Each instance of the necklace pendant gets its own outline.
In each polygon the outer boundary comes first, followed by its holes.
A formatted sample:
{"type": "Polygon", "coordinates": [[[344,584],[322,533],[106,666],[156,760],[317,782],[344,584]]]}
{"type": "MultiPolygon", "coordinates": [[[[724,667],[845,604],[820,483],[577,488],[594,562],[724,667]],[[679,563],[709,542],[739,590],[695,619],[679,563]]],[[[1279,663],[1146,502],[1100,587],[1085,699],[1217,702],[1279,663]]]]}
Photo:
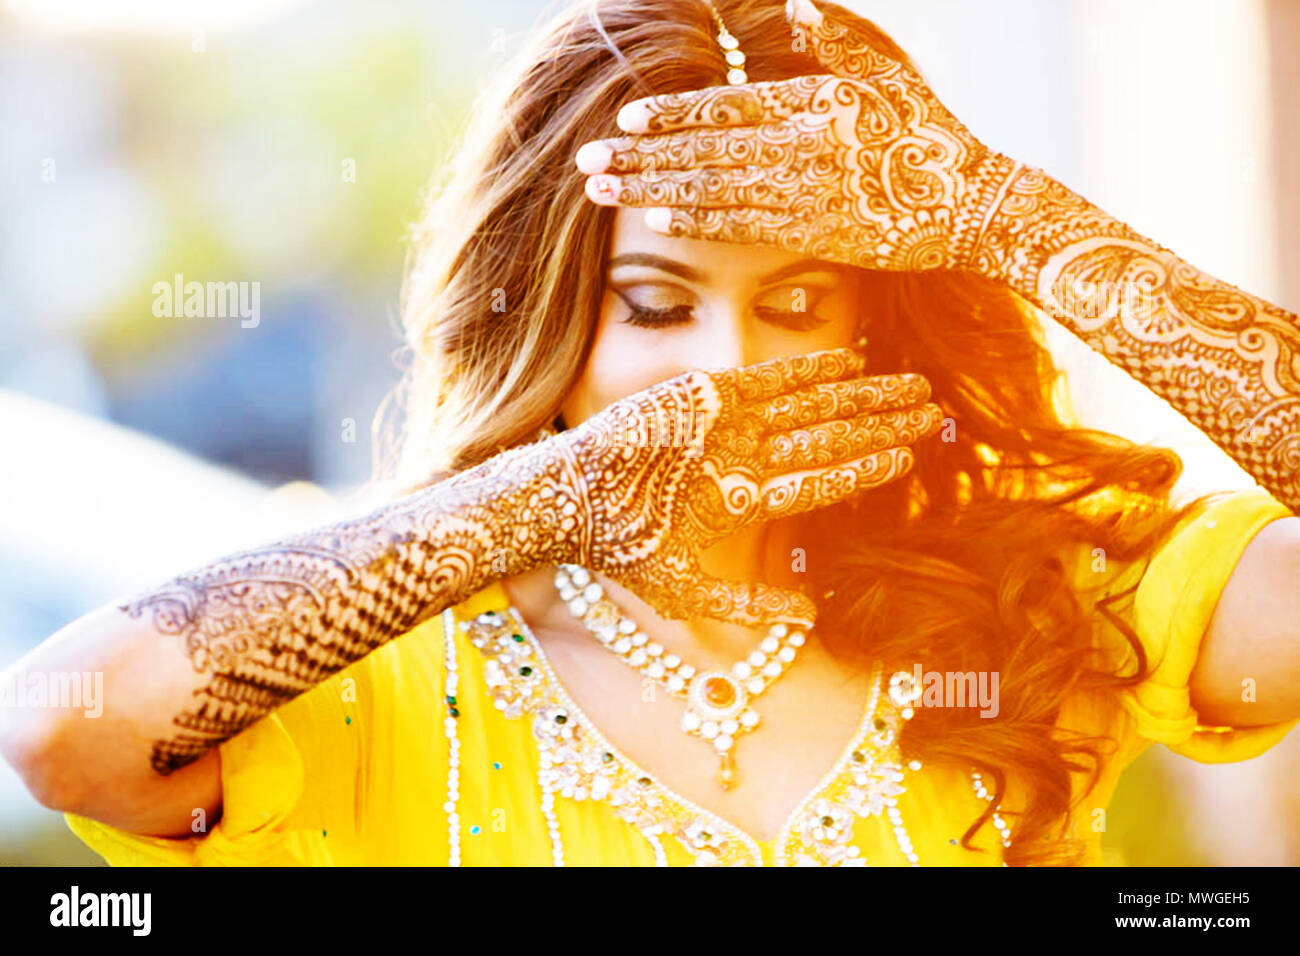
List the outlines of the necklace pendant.
{"type": "Polygon", "coordinates": [[[720,765],[718,779],[721,790],[728,791],[738,782],[738,776],[735,766],[735,762],[731,752],[727,751],[720,754],[720,765]]]}
{"type": "Polygon", "coordinates": [[[782,623],[773,624],[755,650],[728,671],[716,669],[698,672],[677,654],[665,653],[664,647],[649,639],[604,591],[587,570],[578,565],[559,564],[553,584],[572,615],[615,654],[640,673],[664,686],[674,696],[687,699],[680,723],[681,730],[710,743],[720,759],[718,782],[724,791],[736,786],[738,777],[732,749],[738,736],[756,729],[761,719],[750,703],[785,672],[805,642],[806,633],[782,623]]]}
{"type": "Polygon", "coordinates": [[[707,671],[696,674],[687,689],[688,709],[694,711],[703,720],[721,721],[734,718],[744,710],[748,702],[748,695],[739,681],[727,673],[719,671],[707,671]]]}

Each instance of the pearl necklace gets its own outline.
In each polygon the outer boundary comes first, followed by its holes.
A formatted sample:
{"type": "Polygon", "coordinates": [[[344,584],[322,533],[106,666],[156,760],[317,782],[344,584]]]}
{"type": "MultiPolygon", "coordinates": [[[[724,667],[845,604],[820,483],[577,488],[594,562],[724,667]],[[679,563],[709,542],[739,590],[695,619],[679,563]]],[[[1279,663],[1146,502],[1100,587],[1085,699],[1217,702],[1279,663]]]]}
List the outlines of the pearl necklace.
{"type": "Polygon", "coordinates": [[[700,671],[646,636],[581,565],[560,564],[554,578],[554,586],[571,613],[613,653],[638,672],[664,687],[670,694],[687,702],[680,726],[684,732],[711,742],[720,758],[718,783],[725,792],[738,782],[732,750],[737,737],[756,728],[761,720],[749,702],[766,690],[794,661],[798,648],[805,644],[805,633],[780,623],[772,625],[757,649],[730,669],[700,671]]]}

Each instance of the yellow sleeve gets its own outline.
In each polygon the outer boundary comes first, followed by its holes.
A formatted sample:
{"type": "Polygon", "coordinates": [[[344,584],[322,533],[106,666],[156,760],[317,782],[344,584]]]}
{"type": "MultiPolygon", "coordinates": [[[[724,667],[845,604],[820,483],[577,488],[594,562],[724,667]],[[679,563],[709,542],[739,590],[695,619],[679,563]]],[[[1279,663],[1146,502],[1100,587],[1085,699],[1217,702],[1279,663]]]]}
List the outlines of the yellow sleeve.
{"type": "Polygon", "coordinates": [[[309,690],[220,746],[223,801],[221,818],[209,831],[186,838],[165,838],[140,835],[74,814],[64,814],[72,832],[113,866],[357,865],[361,852],[356,835],[357,786],[362,770],[364,740],[359,731],[356,706],[357,686],[371,679],[367,657],[309,690]]]}
{"type": "Polygon", "coordinates": [[[1233,493],[1204,505],[1183,521],[1153,555],[1134,596],[1133,626],[1146,652],[1150,677],[1122,695],[1123,706],[1133,719],[1137,734],[1197,761],[1210,763],[1240,761],[1259,755],[1286,736],[1299,720],[1247,728],[1202,727],[1190,700],[1188,682],[1198,658],[1201,643],[1222,592],[1247,545],[1266,524],[1293,513],[1258,486],[1233,493]]]}

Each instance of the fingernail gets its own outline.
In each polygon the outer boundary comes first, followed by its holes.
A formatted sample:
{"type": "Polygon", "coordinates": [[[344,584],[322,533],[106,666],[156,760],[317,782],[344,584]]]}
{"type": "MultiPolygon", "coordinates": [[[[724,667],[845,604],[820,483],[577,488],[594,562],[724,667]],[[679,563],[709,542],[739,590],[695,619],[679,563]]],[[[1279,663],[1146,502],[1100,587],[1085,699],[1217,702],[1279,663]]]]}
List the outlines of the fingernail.
{"type": "Polygon", "coordinates": [[[650,229],[659,232],[668,232],[672,222],[672,215],[670,210],[662,207],[648,209],[644,218],[645,225],[650,229]]]}
{"type": "Polygon", "coordinates": [[[648,116],[648,110],[644,104],[637,102],[632,102],[623,106],[617,115],[616,121],[621,130],[630,133],[645,133],[648,116]]]}
{"type": "Polygon", "coordinates": [[[788,0],[786,12],[788,18],[806,24],[814,24],[820,16],[820,11],[808,0],[788,0]]]}
{"type": "Polygon", "coordinates": [[[603,172],[607,169],[612,158],[612,151],[605,143],[598,141],[585,143],[575,154],[575,162],[580,171],[590,175],[603,172]]]}
{"type": "Polygon", "coordinates": [[[618,204],[619,185],[616,178],[608,175],[595,175],[589,177],[586,182],[585,189],[586,193],[590,199],[598,204],[612,206],[618,204]]]}

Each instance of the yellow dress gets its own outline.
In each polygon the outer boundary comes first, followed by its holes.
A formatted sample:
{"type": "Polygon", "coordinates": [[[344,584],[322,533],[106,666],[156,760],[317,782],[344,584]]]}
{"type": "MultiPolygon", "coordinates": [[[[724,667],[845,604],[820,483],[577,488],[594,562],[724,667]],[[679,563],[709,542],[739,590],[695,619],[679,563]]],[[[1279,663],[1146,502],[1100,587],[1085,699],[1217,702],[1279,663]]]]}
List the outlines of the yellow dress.
{"type": "MultiPolygon", "coordinates": [[[[984,826],[973,842],[983,853],[959,847],[960,837],[986,805],[981,783],[954,768],[904,766],[897,759],[898,709],[878,683],[856,733],[818,787],[801,802],[775,839],[763,843],[669,790],[611,746],[566,694],[532,634],[512,621],[505,590],[497,583],[388,644],[279,709],[221,747],[224,813],[210,832],[175,839],[140,836],[69,813],[71,830],[113,865],[973,865],[1001,865],[1004,818],[984,826]],[[448,675],[455,672],[455,706],[448,702],[448,675]]],[[[1200,762],[1228,762],[1255,757],[1283,738],[1298,721],[1241,729],[1201,727],[1189,702],[1187,681],[1218,598],[1245,546],[1264,525],[1292,513],[1260,488],[1231,493],[1183,522],[1142,571],[1141,562],[1122,572],[1108,592],[1142,580],[1126,616],[1143,643],[1153,672],[1149,680],[1116,698],[1071,700],[1061,711],[1060,725],[1110,737],[1117,746],[1104,775],[1073,813],[1075,835],[1089,843],[1088,864],[1102,863],[1097,812],[1107,806],[1121,770],[1154,741],[1200,762]]],[[[1092,554],[1079,554],[1079,579],[1091,573],[1092,554]]]]}

